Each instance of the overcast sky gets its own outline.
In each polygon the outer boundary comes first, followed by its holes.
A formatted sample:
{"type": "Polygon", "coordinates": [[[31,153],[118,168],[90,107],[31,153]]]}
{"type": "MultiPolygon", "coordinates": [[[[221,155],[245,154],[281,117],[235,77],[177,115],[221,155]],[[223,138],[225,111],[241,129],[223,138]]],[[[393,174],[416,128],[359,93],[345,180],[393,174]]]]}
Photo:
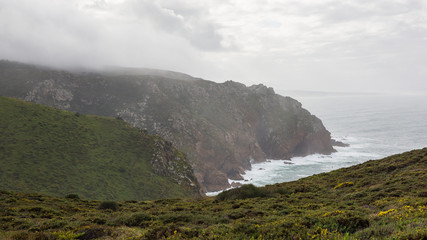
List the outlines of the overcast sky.
{"type": "Polygon", "coordinates": [[[230,80],[238,81],[248,85],[262,83],[276,89],[295,90],[358,92],[419,91],[427,93],[427,0],[215,0],[0,0],[0,58],[63,67],[116,65],[120,66],[168,69],[219,82],[230,80]]]}

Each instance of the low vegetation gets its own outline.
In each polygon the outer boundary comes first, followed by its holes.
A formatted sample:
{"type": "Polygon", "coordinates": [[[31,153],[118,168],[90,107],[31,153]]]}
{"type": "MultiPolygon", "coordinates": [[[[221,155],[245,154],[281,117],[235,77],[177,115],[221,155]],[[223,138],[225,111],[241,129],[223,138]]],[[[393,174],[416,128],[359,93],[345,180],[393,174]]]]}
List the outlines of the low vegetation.
{"type": "Polygon", "coordinates": [[[167,199],[151,201],[120,201],[107,204],[101,201],[90,201],[72,197],[62,198],[5,191],[0,191],[0,239],[421,239],[427,239],[427,148],[424,148],[347,168],[306,178],[293,182],[272,185],[262,188],[247,186],[226,192],[215,197],[200,199],[167,199]],[[113,209],[104,205],[118,207],[113,209]]]}
{"type": "Polygon", "coordinates": [[[148,134],[136,128],[119,119],[86,115],[64,111],[10,98],[0,97],[0,189],[24,192],[35,192],[57,196],[66,196],[71,199],[124,200],[152,200],[162,198],[190,197],[198,194],[198,187],[190,165],[186,162],[184,154],[174,149],[172,145],[159,137],[148,134]]]}

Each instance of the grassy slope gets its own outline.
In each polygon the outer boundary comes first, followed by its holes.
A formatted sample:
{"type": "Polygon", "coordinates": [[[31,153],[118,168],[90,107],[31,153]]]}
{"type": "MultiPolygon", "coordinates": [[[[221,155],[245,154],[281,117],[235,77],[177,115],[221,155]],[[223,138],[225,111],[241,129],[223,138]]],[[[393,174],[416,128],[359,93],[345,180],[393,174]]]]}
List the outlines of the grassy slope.
{"type": "Polygon", "coordinates": [[[99,209],[100,202],[47,197],[36,194],[24,194],[0,191],[0,230],[0,238],[21,239],[31,238],[50,239],[72,239],[77,236],[81,239],[154,239],[158,238],[177,239],[356,239],[427,239],[427,190],[427,148],[357,165],[352,167],[310,177],[293,182],[273,185],[265,188],[253,188],[248,186],[226,192],[215,198],[207,198],[199,200],[189,200],[171,199],[141,202],[119,202],[117,211],[99,209]]]}
{"type": "Polygon", "coordinates": [[[86,199],[143,200],[167,197],[179,197],[192,196],[187,190],[174,182],[169,178],[154,174],[150,161],[155,149],[155,141],[164,141],[157,137],[146,134],[122,121],[117,119],[76,114],[5,97],[0,97],[0,188],[17,191],[27,191],[36,192],[58,196],[75,193],[86,199]]]}

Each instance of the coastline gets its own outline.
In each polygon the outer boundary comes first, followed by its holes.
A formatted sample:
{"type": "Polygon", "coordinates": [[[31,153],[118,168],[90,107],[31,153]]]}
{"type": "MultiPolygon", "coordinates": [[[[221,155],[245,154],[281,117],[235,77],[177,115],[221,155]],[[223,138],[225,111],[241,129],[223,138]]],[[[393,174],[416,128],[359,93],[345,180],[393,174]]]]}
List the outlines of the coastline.
{"type": "MultiPolygon", "coordinates": [[[[373,159],[381,158],[381,155],[369,153],[364,153],[363,147],[357,139],[353,138],[342,138],[333,138],[339,141],[351,145],[346,147],[335,146],[336,152],[329,155],[318,154],[314,154],[303,157],[293,157],[289,160],[277,160],[267,159],[267,161],[258,163],[253,163],[251,169],[242,174],[243,180],[228,180],[231,185],[239,186],[245,184],[252,184],[258,187],[278,183],[294,181],[306,177],[317,174],[355,165],[373,159]]],[[[224,190],[213,192],[207,192],[206,196],[214,196],[224,191],[234,188],[233,186],[224,190]]]]}
{"type": "Polygon", "coordinates": [[[284,164],[277,160],[270,160],[270,162],[252,164],[252,170],[245,171],[243,183],[253,183],[256,187],[281,182],[293,181],[300,178],[357,164],[370,160],[374,160],[395,154],[425,147],[427,143],[427,121],[427,105],[421,104],[427,100],[427,96],[397,96],[367,95],[363,97],[349,95],[351,96],[327,96],[297,97],[302,103],[304,107],[321,119],[325,126],[332,134],[331,138],[351,145],[347,147],[333,146],[338,151],[329,155],[310,155],[302,158],[298,157],[291,158],[292,164],[284,164]],[[267,167],[276,164],[277,169],[272,170],[267,167]]]}

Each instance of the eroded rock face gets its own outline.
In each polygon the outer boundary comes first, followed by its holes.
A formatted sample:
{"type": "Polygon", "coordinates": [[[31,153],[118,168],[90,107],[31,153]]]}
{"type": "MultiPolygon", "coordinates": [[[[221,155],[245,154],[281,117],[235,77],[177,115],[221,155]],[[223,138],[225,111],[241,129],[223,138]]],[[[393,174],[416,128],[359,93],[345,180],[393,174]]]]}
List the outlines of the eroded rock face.
{"type": "Polygon", "coordinates": [[[133,125],[159,135],[169,140],[179,149],[186,153],[194,169],[196,177],[205,191],[217,191],[229,187],[228,179],[240,179],[243,172],[251,167],[250,161],[259,162],[269,159],[288,159],[295,155],[301,156],[316,153],[328,154],[334,151],[331,145],[330,133],[326,130],[321,121],[304,109],[297,100],[275,94],[273,89],[262,85],[247,87],[242,84],[230,81],[221,84],[189,77],[177,79],[168,78],[171,74],[144,75],[143,71],[137,74],[115,73],[73,73],[40,68],[24,65],[3,64],[1,63],[0,83],[6,87],[0,90],[0,94],[24,99],[38,103],[87,114],[120,117],[133,125]]]}

